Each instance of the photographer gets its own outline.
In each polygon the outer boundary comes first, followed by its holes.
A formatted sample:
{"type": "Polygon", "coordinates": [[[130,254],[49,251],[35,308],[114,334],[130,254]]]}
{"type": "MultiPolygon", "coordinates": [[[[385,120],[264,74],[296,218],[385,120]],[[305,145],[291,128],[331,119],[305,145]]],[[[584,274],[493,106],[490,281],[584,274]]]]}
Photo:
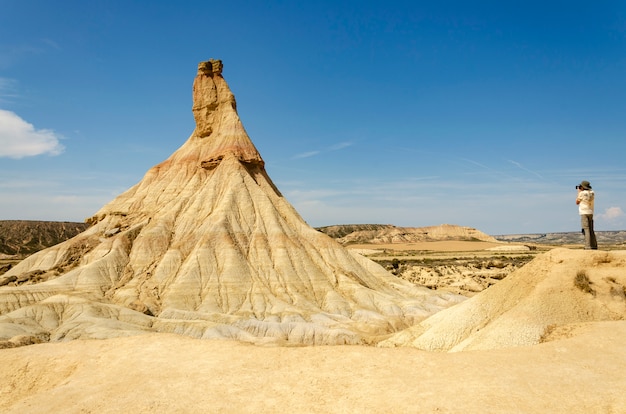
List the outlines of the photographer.
{"type": "Polygon", "coordinates": [[[579,207],[579,212],[581,219],[582,232],[583,232],[585,239],[585,249],[597,249],[597,243],[594,231],[593,224],[594,201],[595,195],[589,182],[590,181],[583,181],[575,188],[579,191],[576,199],[576,203],[579,207]]]}

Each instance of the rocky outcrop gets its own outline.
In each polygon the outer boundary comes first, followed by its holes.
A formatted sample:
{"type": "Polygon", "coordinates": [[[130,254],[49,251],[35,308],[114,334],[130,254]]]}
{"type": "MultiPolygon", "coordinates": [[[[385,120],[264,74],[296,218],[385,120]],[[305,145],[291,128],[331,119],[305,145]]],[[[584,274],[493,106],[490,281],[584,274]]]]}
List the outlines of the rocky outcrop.
{"type": "Polygon", "coordinates": [[[397,278],[372,261],[351,252],[326,235],[309,227],[273,184],[265,171],[263,160],[247,134],[237,114],[234,96],[223,78],[221,61],[201,62],[193,86],[193,112],[197,127],[187,141],[166,160],[150,169],[140,182],[107,204],[88,220],[91,227],[69,240],[32,255],[8,271],[3,277],[16,279],[0,288],[0,341],[18,337],[48,337],[52,340],[80,338],[103,338],[151,332],[172,332],[200,338],[230,338],[259,343],[321,344],[370,343],[416,323],[435,312],[462,300],[458,295],[433,292],[397,278]]]}
{"type": "Polygon", "coordinates": [[[496,239],[474,228],[456,225],[444,224],[438,226],[418,227],[399,227],[391,225],[376,225],[368,224],[366,225],[339,225],[323,227],[319,228],[319,230],[333,237],[340,243],[344,245],[351,244],[382,244],[405,243],[429,241],[463,240],[464,241],[482,241],[497,242],[496,239]]]}

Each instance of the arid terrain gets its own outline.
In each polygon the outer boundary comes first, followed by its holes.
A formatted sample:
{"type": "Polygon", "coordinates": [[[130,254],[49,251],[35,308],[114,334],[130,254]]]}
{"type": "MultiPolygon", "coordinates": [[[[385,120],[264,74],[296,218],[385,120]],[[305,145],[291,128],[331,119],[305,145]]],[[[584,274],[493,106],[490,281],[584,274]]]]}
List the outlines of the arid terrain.
{"type": "Polygon", "coordinates": [[[192,89],[195,130],[167,159],[149,169],[141,180],[98,210],[75,235],[38,223],[33,232],[21,221],[18,234],[2,234],[5,264],[0,275],[0,413],[265,413],[288,412],[325,413],[626,413],[626,251],[623,239],[600,239],[600,250],[584,251],[576,237],[558,237],[568,243],[546,243],[548,236],[502,240],[469,227],[446,224],[417,228],[370,224],[311,228],[284,197],[265,171],[265,163],[239,120],[235,98],[222,75],[221,60],[200,61],[192,89]],[[37,250],[27,257],[23,244],[37,250]]]}
{"type": "Polygon", "coordinates": [[[15,220],[0,220],[0,255],[5,256],[15,256],[18,258],[22,258],[45,248],[55,245],[72,237],[84,231],[89,226],[85,223],[67,222],[37,221],[15,220]]]}
{"type": "MultiPolygon", "coordinates": [[[[333,237],[348,248],[363,255],[380,264],[393,274],[410,282],[436,290],[443,290],[460,294],[470,297],[503,279],[509,274],[529,262],[538,255],[556,247],[582,248],[582,238],[579,232],[489,236],[473,228],[450,225],[446,225],[416,228],[404,228],[391,225],[337,225],[319,229],[333,237]]],[[[605,231],[597,233],[602,250],[615,250],[626,249],[626,231],[605,231]]]]}
{"type": "MultiPolygon", "coordinates": [[[[380,264],[393,274],[410,282],[433,289],[439,289],[470,296],[492,285],[531,260],[538,254],[555,247],[582,248],[582,240],[579,232],[561,233],[527,234],[489,236],[475,229],[453,225],[411,228],[382,225],[369,224],[365,225],[339,225],[317,228],[332,237],[348,248],[363,255],[380,264]]],[[[55,245],[76,235],[88,227],[87,223],[63,222],[0,220],[0,241],[5,241],[0,246],[0,276],[26,256],[44,248],[55,245]]],[[[604,250],[626,249],[626,231],[597,231],[598,240],[604,250]]]]}
{"type": "Polygon", "coordinates": [[[0,350],[0,411],[7,414],[42,413],[268,413],[476,413],[596,413],[613,414],[626,412],[626,382],[624,348],[626,337],[626,323],[621,321],[578,326],[570,337],[538,345],[495,350],[447,353],[422,351],[414,348],[378,348],[359,346],[289,347],[258,347],[230,341],[201,340],[170,334],[161,334],[102,340],[84,340],[0,350]]]}
{"type": "MultiPolygon", "coordinates": [[[[600,322],[579,322],[552,329],[539,344],[452,353],[422,350],[412,347],[330,346],[302,347],[255,346],[235,341],[194,339],[172,334],[152,334],[100,340],[79,340],[8,348],[0,351],[0,411],[4,413],[62,412],[67,413],[171,412],[190,413],[200,412],[263,413],[287,412],[336,413],[369,412],[462,413],[616,413],[626,411],[626,358],[622,350],[626,342],[626,323],[623,312],[619,320],[600,322]]],[[[511,244],[480,241],[446,240],[388,244],[364,243],[349,246],[385,266],[400,277],[438,289],[447,289],[472,296],[501,280],[533,259],[557,247],[537,244],[528,249],[514,249],[511,244]]],[[[612,303],[623,306],[624,288],[621,284],[622,294],[615,286],[606,288],[612,303]]],[[[574,245],[564,253],[575,263],[579,246],[574,245]]],[[[610,268],[616,274],[624,274],[623,263],[615,263],[610,268]]],[[[606,249],[620,248],[618,240],[606,249]]],[[[586,293],[595,300],[599,293],[586,293]]]]}
{"type": "MultiPolygon", "coordinates": [[[[525,301],[529,304],[521,311],[532,323],[543,320],[551,327],[539,344],[501,347],[459,352],[426,351],[414,347],[329,346],[289,347],[250,345],[235,341],[195,339],[173,334],[149,334],[109,339],[46,343],[0,350],[0,411],[4,413],[30,413],[53,412],[76,413],[164,412],[181,413],[219,412],[244,413],[304,412],[313,413],[391,412],[438,413],[618,413],[626,411],[626,358],[623,349],[626,342],[624,252],[605,253],[621,259],[601,255],[594,261],[586,263],[583,250],[558,249],[558,257],[542,259],[539,264],[544,270],[547,263],[562,264],[553,275],[561,275],[546,296],[527,292],[525,301]],[[579,319],[582,310],[571,306],[578,301],[596,302],[600,308],[612,309],[614,320],[596,321],[579,319]],[[548,303],[548,309],[557,309],[576,322],[558,325],[548,311],[542,310],[539,301],[548,303]],[[593,292],[575,286],[575,274],[581,269],[588,270],[593,292]],[[558,299],[562,295],[566,302],[549,302],[546,298],[558,299]]],[[[516,289],[508,288],[506,297],[515,302],[524,301],[516,289]]],[[[498,301],[487,297],[477,309],[498,301]]],[[[480,313],[469,308],[462,311],[467,317],[480,313]]],[[[548,280],[543,277],[535,281],[536,286],[545,285],[548,280]]],[[[521,272],[518,283],[529,277],[521,272]]],[[[504,315],[515,311],[510,309],[499,312],[504,315]]]]}

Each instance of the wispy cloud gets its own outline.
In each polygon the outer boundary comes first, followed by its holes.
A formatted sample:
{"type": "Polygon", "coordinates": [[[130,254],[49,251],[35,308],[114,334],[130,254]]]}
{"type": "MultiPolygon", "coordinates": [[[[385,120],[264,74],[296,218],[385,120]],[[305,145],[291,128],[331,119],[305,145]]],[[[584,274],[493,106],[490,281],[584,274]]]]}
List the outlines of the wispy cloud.
{"type": "Polygon", "coordinates": [[[16,63],[21,61],[31,56],[35,56],[50,51],[54,52],[62,50],[61,45],[54,40],[49,38],[42,38],[37,40],[25,43],[19,43],[5,46],[0,49],[0,68],[7,68],[12,66],[16,63]]]}
{"type": "Polygon", "coordinates": [[[16,90],[17,92],[17,82],[13,79],[0,77],[0,104],[4,103],[8,103],[18,96],[16,90]]]}
{"type": "Polygon", "coordinates": [[[340,150],[351,146],[354,144],[351,142],[341,142],[331,146],[329,149],[331,151],[335,151],[340,150]]]}
{"type": "Polygon", "coordinates": [[[332,145],[324,150],[314,150],[294,155],[291,159],[298,159],[307,158],[319,155],[323,153],[328,152],[337,151],[351,146],[354,144],[351,142],[341,142],[336,144],[332,145]]]}
{"type": "Polygon", "coordinates": [[[525,167],[520,163],[513,160],[508,160],[508,162],[514,165],[520,169],[534,175],[543,180],[544,178],[543,176],[536,172],[529,169],[525,167]]]}
{"type": "Polygon", "coordinates": [[[489,170],[493,170],[485,165],[473,160],[465,158],[461,158],[461,160],[462,160],[480,167],[489,170]]]}
{"type": "Polygon", "coordinates": [[[20,158],[44,154],[57,155],[63,152],[64,148],[60,143],[61,136],[51,130],[45,129],[37,129],[31,124],[27,122],[13,112],[4,110],[0,110],[0,157],[5,157],[18,159],[20,158]]]}
{"type": "Polygon", "coordinates": [[[320,154],[320,151],[310,151],[308,152],[297,154],[291,158],[295,159],[299,159],[312,157],[317,155],[320,154]]]}

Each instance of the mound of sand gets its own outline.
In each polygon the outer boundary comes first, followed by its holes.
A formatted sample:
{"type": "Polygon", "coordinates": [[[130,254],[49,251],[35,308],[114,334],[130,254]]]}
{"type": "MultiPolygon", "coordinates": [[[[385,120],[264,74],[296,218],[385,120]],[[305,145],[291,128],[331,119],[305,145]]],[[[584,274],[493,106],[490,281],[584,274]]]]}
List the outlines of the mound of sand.
{"type": "Polygon", "coordinates": [[[559,248],[541,255],[500,282],[463,303],[435,314],[417,325],[396,334],[378,345],[383,346],[411,346],[426,350],[451,351],[491,349],[535,344],[558,337],[560,332],[566,332],[577,324],[598,321],[626,320],[626,274],[623,270],[626,265],[626,251],[614,251],[610,252],[571,250],[559,248]]]}

